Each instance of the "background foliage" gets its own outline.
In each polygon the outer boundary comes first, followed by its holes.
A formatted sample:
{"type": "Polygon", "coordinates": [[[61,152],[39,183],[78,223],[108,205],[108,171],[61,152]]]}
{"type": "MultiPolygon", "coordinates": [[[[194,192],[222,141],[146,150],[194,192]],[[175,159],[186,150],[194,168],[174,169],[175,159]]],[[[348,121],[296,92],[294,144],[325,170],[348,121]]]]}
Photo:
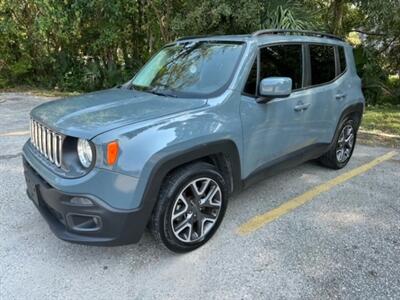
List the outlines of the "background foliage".
{"type": "Polygon", "coordinates": [[[184,35],[248,33],[263,28],[309,29],[330,32],[345,37],[354,45],[358,71],[363,80],[364,91],[370,104],[393,103],[400,104],[400,0],[278,0],[144,0],[0,0],[0,88],[24,85],[68,91],[88,91],[109,87],[128,80],[149,57],[164,44],[184,35]]]}

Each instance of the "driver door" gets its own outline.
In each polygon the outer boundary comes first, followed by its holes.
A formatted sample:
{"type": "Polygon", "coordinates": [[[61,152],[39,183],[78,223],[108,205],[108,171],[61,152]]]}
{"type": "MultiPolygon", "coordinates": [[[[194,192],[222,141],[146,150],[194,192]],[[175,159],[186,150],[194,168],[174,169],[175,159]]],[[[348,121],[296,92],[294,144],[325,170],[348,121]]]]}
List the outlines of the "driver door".
{"type": "Polygon", "coordinates": [[[301,90],[303,83],[303,48],[301,44],[284,44],[267,46],[260,49],[259,54],[250,72],[248,79],[241,97],[240,112],[243,130],[244,154],[243,174],[245,178],[254,173],[289,157],[294,152],[305,147],[308,139],[304,124],[305,120],[304,113],[311,104],[307,99],[307,91],[301,90]],[[272,76],[292,78],[292,94],[285,98],[277,98],[263,104],[256,102],[260,80],[272,76]]]}

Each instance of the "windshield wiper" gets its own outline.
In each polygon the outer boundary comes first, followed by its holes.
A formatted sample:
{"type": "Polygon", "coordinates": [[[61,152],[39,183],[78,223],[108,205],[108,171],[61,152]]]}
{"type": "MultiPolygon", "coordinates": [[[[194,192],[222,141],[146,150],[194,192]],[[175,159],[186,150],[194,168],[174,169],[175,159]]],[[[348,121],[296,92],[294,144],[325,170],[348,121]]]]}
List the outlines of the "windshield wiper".
{"type": "Polygon", "coordinates": [[[177,98],[177,96],[176,95],[171,93],[167,93],[161,90],[155,89],[150,89],[145,91],[156,95],[157,95],[161,96],[177,98]]]}
{"type": "Polygon", "coordinates": [[[169,90],[164,89],[159,89],[159,87],[165,86],[167,85],[157,85],[153,87],[135,86],[137,85],[132,84],[127,88],[132,89],[134,89],[140,91],[149,93],[161,96],[177,98],[177,95],[174,94],[170,92],[164,92],[169,90]]]}

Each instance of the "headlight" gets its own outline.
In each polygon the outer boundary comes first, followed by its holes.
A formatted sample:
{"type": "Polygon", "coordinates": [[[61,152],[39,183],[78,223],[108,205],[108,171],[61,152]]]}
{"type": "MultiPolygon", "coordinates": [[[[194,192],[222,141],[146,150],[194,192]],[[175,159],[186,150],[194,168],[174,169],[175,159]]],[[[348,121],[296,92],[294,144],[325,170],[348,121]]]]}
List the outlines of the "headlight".
{"type": "Polygon", "coordinates": [[[77,148],[78,156],[80,161],[82,165],[86,168],[90,167],[92,163],[93,155],[92,149],[89,142],[87,140],[83,139],[79,139],[78,141],[77,148]]]}

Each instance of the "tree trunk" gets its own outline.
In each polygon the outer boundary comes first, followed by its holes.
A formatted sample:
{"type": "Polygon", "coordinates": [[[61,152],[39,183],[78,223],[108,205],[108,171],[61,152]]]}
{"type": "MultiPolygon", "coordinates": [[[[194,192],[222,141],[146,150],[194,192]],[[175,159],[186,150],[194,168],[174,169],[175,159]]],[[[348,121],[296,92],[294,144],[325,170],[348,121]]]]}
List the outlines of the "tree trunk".
{"type": "Polygon", "coordinates": [[[336,35],[341,35],[341,34],[343,30],[343,20],[344,10],[346,2],[346,0],[333,0],[330,9],[332,13],[332,20],[330,28],[332,33],[336,35]]]}

